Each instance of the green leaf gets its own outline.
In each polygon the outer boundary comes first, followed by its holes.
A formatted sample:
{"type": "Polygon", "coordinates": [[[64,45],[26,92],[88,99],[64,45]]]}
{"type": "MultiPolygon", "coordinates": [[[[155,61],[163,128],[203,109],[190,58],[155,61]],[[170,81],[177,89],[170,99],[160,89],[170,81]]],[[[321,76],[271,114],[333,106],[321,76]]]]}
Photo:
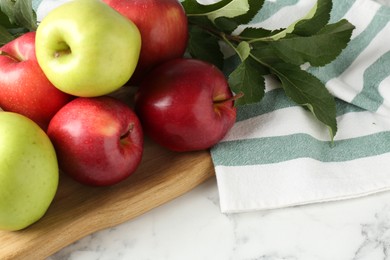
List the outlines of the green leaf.
{"type": "Polygon", "coordinates": [[[218,28],[227,33],[232,33],[239,25],[248,24],[256,15],[260,10],[264,3],[264,0],[248,0],[248,11],[240,15],[227,17],[223,16],[223,14],[219,13],[217,18],[214,21],[218,28]]]}
{"type": "Polygon", "coordinates": [[[304,36],[308,36],[316,33],[324,27],[329,21],[330,17],[330,13],[332,9],[332,5],[333,5],[331,0],[318,0],[315,6],[311,11],[315,13],[311,16],[309,11],[309,17],[303,19],[294,25],[294,29],[292,33],[297,35],[304,36]]]}
{"type": "Polygon", "coordinates": [[[16,26],[12,24],[11,23],[7,15],[0,10],[0,26],[2,26],[7,29],[13,28],[16,26]]]}
{"type": "Polygon", "coordinates": [[[264,3],[264,0],[248,0],[249,8],[249,10],[245,13],[241,15],[233,17],[233,19],[237,24],[242,25],[247,24],[252,21],[252,20],[261,9],[264,3]]]}
{"type": "Polygon", "coordinates": [[[0,10],[8,17],[9,21],[11,24],[15,24],[16,22],[15,18],[13,17],[15,16],[14,13],[16,11],[14,7],[15,4],[16,3],[10,0],[1,0],[0,3],[0,10]]]}
{"type": "Polygon", "coordinates": [[[284,29],[276,30],[272,30],[274,31],[269,30],[259,27],[258,28],[254,27],[247,27],[239,34],[240,38],[244,40],[258,40],[258,39],[271,37],[276,34],[282,31],[284,29]]]}
{"type": "Polygon", "coordinates": [[[224,60],[223,54],[220,49],[219,43],[219,39],[198,27],[190,26],[189,29],[189,35],[190,33],[189,41],[187,49],[191,56],[198,59],[206,61],[215,65],[222,70],[223,66],[224,60]]]}
{"type": "Polygon", "coordinates": [[[223,14],[219,13],[218,12],[218,17],[214,19],[214,22],[219,29],[226,33],[231,33],[240,25],[248,24],[255,16],[260,10],[263,5],[264,1],[265,0],[248,0],[248,4],[249,6],[248,11],[242,14],[237,16],[233,16],[229,17],[221,16],[223,14]]]}
{"type": "Polygon", "coordinates": [[[187,16],[200,15],[206,15],[216,11],[224,7],[228,4],[234,1],[235,0],[222,0],[216,3],[212,4],[205,5],[197,2],[196,0],[186,0],[181,3],[187,15],[187,16]]]}
{"type": "Polygon", "coordinates": [[[266,42],[254,42],[252,45],[251,55],[260,63],[270,68],[272,67],[272,64],[283,63],[285,62],[282,59],[278,57],[275,51],[270,45],[270,43],[266,42]]]}
{"type": "Polygon", "coordinates": [[[276,34],[272,35],[271,39],[275,41],[285,37],[286,35],[295,31],[297,35],[307,36],[316,32],[328,23],[330,14],[325,12],[329,11],[329,4],[331,5],[331,0],[317,0],[316,4],[312,8],[307,14],[293,23],[283,30],[281,30],[276,34]]]}
{"type": "Polygon", "coordinates": [[[7,29],[1,26],[0,27],[0,46],[2,46],[9,42],[13,40],[14,38],[8,31],[7,29]]]}
{"type": "Polygon", "coordinates": [[[32,7],[32,0],[0,0],[0,8],[2,12],[8,16],[10,23],[21,26],[31,31],[35,31],[37,28],[37,24],[36,15],[32,7]]]}
{"type": "Polygon", "coordinates": [[[242,105],[254,103],[258,102],[264,97],[265,82],[264,78],[260,72],[264,70],[259,63],[255,61],[251,58],[247,58],[230,74],[228,79],[230,87],[234,93],[243,93],[244,95],[235,101],[235,105],[242,105]]]}
{"type": "Polygon", "coordinates": [[[197,25],[203,27],[204,30],[212,30],[216,31],[219,29],[214,25],[215,24],[206,17],[208,16],[189,16],[187,17],[189,25],[197,25]]]}
{"type": "Polygon", "coordinates": [[[283,63],[273,64],[272,70],[276,76],[280,79],[283,88],[287,96],[291,98],[295,102],[300,105],[307,107],[318,120],[323,123],[329,128],[329,131],[332,141],[337,131],[336,112],[336,104],[333,96],[328,91],[322,82],[311,74],[294,65],[283,63]]]}
{"type": "Polygon", "coordinates": [[[233,0],[222,8],[213,12],[209,13],[207,16],[213,22],[216,18],[223,17],[231,18],[240,16],[245,14],[249,12],[250,10],[249,0],[233,0]]]}
{"type": "Polygon", "coordinates": [[[316,34],[314,35],[305,37],[288,34],[286,37],[270,43],[270,44],[275,50],[277,55],[285,61],[293,64],[300,65],[308,61],[313,66],[323,66],[329,63],[335,59],[348,44],[350,40],[354,26],[344,19],[339,22],[334,24],[327,25],[316,34]]]}
{"type": "Polygon", "coordinates": [[[235,30],[238,26],[237,22],[232,19],[233,18],[222,17],[218,17],[213,21],[218,30],[229,34],[235,30]]]}
{"type": "Polygon", "coordinates": [[[17,0],[15,6],[20,12],[16,13],[16,15],[17,23],[22,26],[30,30],[31,31],[35,31],[37,28],[37,19],[35,11],[33,9],[31,0],[17,0]]]}
{"type": "Polygon", "coordinates": [[[251,50],[250,46],[248,42],[243,41],[241,42],[240,42],[236,49],[236,51],[239,56],[241,60],[242,61],[246,60],[249,55],[251,50]]]}

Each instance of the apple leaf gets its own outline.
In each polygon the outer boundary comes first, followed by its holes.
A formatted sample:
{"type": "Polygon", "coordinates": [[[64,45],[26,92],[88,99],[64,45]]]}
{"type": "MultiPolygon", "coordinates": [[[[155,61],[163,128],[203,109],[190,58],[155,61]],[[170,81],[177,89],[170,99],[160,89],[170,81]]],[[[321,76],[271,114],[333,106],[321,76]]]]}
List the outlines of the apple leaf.
{"type": "Polygon", "coordinates": [[[14,37],[9,31],[9,29],[14,28],[14,25],[12,25],[7,15],[5,14],[0,10],[0,46],[1,46],[5,44],[14,39],[14,37]]]}
{"type": "Polygon", "coordinates": [[[257,14],[264,2],[264,0],[224,0],[217,2],[213,4],[207,4],[205,5],[200,3],[195,0],[185,0],[182,4],[188,17],[201,15],[205,16],[216,24],[218,28],[225,32],[232,32],[238,25],[250,22],[253,17],[257,14]],[[226,19],[231,18],[233,19],[226,19]]]}
{"type": "Polygon", "coordinates": [[[209,4],[205,5],[200,3],[195,0],[186,0],[181,3],[184,8],[186,12],[187,16],[202,15],[207,15],[227,6],[229,4],[235,0],[222,0],[213,4],[209,4]]]}
{"type": "Polygon", "coordinates": [[[37,25],[36,14],[32,7],[32,0],[0,0],[0,9],[3,13],[7,15],[11,24],[17,25],[30,31],[36,31],[37,25]]]}
{"type": "Polygon", "coordinates": [[[248,0],[249,8],[248,12],[245,13],[238,16],[233,17],[232,20],[234,20],[238,25],[247,24],[251,22],[251,21],[257,14],[261,9],[264,3],[264,0],[248,0]]]}
{"type": "Polygon", "coordinates": [[[7,29],[2,26],[0,26],[0,46],[4,45],[9,42],[13,40],[14,38],[8,31],[7,29]]]}
{"type": "Polygon", "coordinates": [[[236,49],[239,56],[241,60],[242,61],[244,62],[246,60],[250,53],[251,48],[248,42],[243,41],[239,43],[236,49]]]}
{"type": "Polygon", "coordinates": [[[239,35],[240,39],[245,40],[251,41],[252,40],[257,41],[255,40],[261,39],[272,38],[272,36],[277,34],[284,30],[283,29],[275,30],[273,30],[273,31],[258,27],[246,27],[239,35]]]}
{"type": "Polygon", "coordinates": [[[245,13],[237,16],[229,17],[225,17],[222,12],[222,14],[219,12],[216,19],[214,19],[214,22],[217,27],[223,31],[227,33],[231,33],[232,32],[240,25],[244,24],[248,24],[255,16],[260,10],[264,3],[264,0],[248,0],[249,10],[245,13]]]}
{"type": "Polygon", "coordinates": [[[187,50],[191,56],[196,56],[197,58],[213,64],[217,66],[217,67],[221,69],[223,68],[224,60],[223,54],[220,48],[219,43],[219,39],[213,35],[197,27],[190,27],[190,35],[187,50]]]}
{"type": "Polygon", "coordinates": [[[318,33],[310,36],[299,36],[292,34],[288,34],[283,38],[277,41],[270,42],[270,44],[275,50],[278,56],[287,62],[298,65],[308,62],[313,66],[324,66],[336,58],[347,45],[350,38],[355,27],[346,20],[340,20],[338,23],[327,25],[321,29],[318,33]]]}
{"type": "Polygon", "coordinates": [[[243,93],[243,96],[235,101],[235,105],[241,105],[259,102],[264,96],[265,82],[264,78],[259,71],[263,69],[258,66],[263,66],[248,56],[230,75],[228,81],[231,88],[234,93],[243,93]]]}
{"type": "Polygon", "coordinates": [[[309,36],[316,33],[324,27],[329,21],[330,17],[330,13],[333,5],[332,1],[326,0],[318,0],[316,4],[306,17],[299,21],[295,24],[294,29],[292,33],[297,35],[304,36],[309,36]]]}
{"type": "Polygon", "coordinates": [[[326,125],[329,129],[330,135],[332,140],[337,131],[336,112],[336,104],[333,96],[329,92],[321,81],[308,72],[301,70],[298,66],[286,63],[278,63],[273,65],[271,69],[280,80],[283,88],[287,96],[291,98],[295,102],[300,105],[307,107],[317,119],[326,125]]]}
{"type": "Polygon", "coordinates": [[[305,16],[297,20],[282,30],[279,30],[278,34],[273,34],[270,40],[278,40],[285,37],[287,34],[292,33],[302,36],[309,36],[316,33],[323,27],[327,24],[330,18],[330,12],[333,5],[331,0],[317,0],[316,4],[312,8],[305,16]]]}
{"type": "Polygon", "coordinates": [[[14,26],[10,21],[10,20],[6,14],[0,10],[0,26],[5,27],[3,28],[8,29],[15,28],[15,24],[14,26]]]}
{"type": "Polygon", "coordinates": [[[249,0],[233,0],[228,4],[221,8],[212,12],[207,15],[209,19],[213,21],[218,18],[221,17],[233,18],[239,16],[244,15],[249,12],[250,8],[249,4],[249,0]]]}
{"type": "Polygon", "coordinates": [[[317,119],[328,127],[332,141],[337,131],[336,114],[336,104],[333,96],[329,92],[325,86],[320,80],[297,65],[286,63],[276,55],[272,47],[264,43],[255,46],[257,47],[251,51],[251,53],[255,60],[262,64],[271,70],[271,74],[275,75],[280,81],[286,95],[292,99],[296,103],[310,110],[317,119]]]}

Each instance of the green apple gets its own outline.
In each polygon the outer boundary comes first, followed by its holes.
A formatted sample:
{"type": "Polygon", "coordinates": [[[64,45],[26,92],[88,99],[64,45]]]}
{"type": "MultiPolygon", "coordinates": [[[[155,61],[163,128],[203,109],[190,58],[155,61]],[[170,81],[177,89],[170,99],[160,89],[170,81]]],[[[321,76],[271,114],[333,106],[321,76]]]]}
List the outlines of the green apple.
{"type": "Polygon", "coordinates": [[[0,230],[20,230],[36,222],[45,214],[53,199],[57,190],[59,177],[59,169],[56,154],[53,146],[49,138],[46,134],[36,123],[24,116],[13,112],[0,112],[0,230]]]}
{"type": "Polygon", "coordinates": [[[53,85],[62,91],[69,94],[82,97],[91,97],[105,95],[118,89],[126,83],[132,75],[138,62],[141,45],[141,35],[135,24],[101,1],[97,0],[75,0],[63,4],[51,11],[41,22],[38,27],[36,37],[36,55],[40,66],[53,85]]]}

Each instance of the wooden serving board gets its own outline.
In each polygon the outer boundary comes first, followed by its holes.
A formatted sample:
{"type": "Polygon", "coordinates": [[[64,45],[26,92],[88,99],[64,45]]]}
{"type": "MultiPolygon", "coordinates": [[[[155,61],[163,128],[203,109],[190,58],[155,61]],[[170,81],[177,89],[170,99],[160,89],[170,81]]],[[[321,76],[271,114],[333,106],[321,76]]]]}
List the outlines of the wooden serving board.
{"type": "Polygon", "coordinates": [[[0,231],[0,259],[43,259],[53,254],[62,248],[83,237],[96,231],[120,224],[181,195],[215,175],[209,151],[205,151],[185,153],[177,153],[168,151],[158,146],[149,140],[145,140],[145,146],[143,158],[140,166],[135,173],[126,180],[116,185],[109,187],[90,187],[79,184],[63,174],[60,177],[60,183],[58,191],[54,200],[44,217],[34,224],[23,230],[14,232],[0,231]]]}

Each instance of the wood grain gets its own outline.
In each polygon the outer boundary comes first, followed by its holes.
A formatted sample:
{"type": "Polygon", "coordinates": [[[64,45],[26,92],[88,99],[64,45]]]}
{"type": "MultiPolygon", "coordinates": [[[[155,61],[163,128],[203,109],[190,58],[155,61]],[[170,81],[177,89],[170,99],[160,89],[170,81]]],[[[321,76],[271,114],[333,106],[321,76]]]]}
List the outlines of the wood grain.
{"type": "Polygon", "coordinates": [[[110,187],[90,187],[82,185],[72,180],[65,175],[61,175],[59,188],[55,198],[49,209],[43,218],[26,229],[14,232],[0,231],[0,259],[43,259],[53,254],[62,248],[83,237],[96,231],[117,225],[140,215],[189,191],[214,175],[214,171],[210,155],[208,151],[184,153],[176,153],[168,151],[156,145],[149,140],[145,140],[145,148],[142,163],[135,173],[125,181],[110,187]]]}

